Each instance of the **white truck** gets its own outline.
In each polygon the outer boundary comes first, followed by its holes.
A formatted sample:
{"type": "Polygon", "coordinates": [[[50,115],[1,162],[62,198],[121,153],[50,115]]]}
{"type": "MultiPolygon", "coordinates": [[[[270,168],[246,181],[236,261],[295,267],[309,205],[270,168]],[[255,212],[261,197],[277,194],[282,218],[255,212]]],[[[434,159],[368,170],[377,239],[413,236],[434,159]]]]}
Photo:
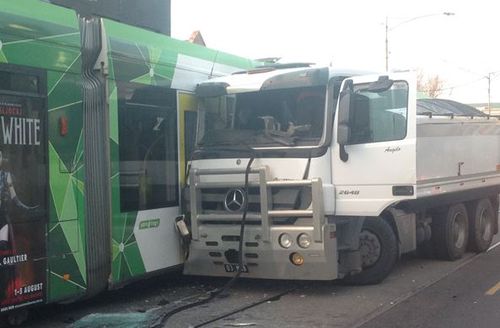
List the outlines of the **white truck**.
{"type": "Polygon", "coordinates": [[[467,249],[478,252],[486,251],[498,229],[498,196],[500,192],[500,120],[485,115],[471,107],[446,100],[416,100],[416,75],[408,72],[363,75],[359,72],[301,65],[263,68],[206,81],[197,86],[198,108],[197,146],[190,163],[188,196],[190,237],[189,254],[183,272],[193,275],[230,276],[237,273],[250,278],[328,280],[344,278],[353,283],[368,284],[381,282],[390,272],[400,255],[422,248],[431,250],[438,258],[452,260],[460,258],[467,249]]]}

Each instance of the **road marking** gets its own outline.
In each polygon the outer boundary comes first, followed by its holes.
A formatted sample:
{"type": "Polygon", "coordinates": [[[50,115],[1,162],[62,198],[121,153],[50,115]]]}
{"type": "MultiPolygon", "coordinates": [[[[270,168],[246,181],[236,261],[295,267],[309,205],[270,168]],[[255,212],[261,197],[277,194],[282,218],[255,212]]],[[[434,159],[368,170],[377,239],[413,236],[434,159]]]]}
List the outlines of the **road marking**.
{"type": "Polygon", "coordinates": [[[485,294],[485,295],[492,296],[497,292],[500,290],[500,282],[497,283],[497,284],[488,290],[485,294]]]}
{"type": "Polygon", "coordinates": [[[497,243],[491,246],[487,251],[488,252],[499,246],[500,246],[500,242],[497,242],[497,243]]]}

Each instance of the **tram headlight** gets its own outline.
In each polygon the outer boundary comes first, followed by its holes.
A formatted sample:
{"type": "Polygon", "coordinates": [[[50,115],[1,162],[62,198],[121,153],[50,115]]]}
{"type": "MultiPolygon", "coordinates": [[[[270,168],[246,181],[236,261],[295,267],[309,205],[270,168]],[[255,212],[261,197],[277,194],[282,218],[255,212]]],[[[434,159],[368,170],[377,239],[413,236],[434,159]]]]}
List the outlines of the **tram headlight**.
{"type": "Polygon", "coordinates": [[[312,241],[310,236],[306,233],[303,233],[299,235],[297,239],[298,245],[302,248],[307,248],[311,245],[312,241]]]}
{"type": "Polygon", "coordinates": [[[279,238],[279,242],[280,246],[284,248],[288,248],[293,244],[293,240],[291,236],[287,233],[282,233],[279,238]]]}

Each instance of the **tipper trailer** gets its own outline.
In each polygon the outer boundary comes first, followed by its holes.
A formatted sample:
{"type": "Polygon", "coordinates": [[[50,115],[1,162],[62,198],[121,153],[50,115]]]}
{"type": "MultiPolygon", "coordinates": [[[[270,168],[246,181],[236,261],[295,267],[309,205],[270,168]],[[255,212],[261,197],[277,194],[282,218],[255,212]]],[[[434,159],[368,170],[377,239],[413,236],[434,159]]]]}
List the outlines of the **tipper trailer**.
{"type": "Polygon", "coordinates": [[[500,189],[500,121],[469,106],[446,100],[416,100],[416,75],[410,72],[363,75],[356,71],[342,71],[305,65],[257,69],[207,81],[198,85],[196,91],[199,101],[196,149],[191,158],[189,173],[189,188],[185,193],[189,209],[190,247],[183,272],[194,275],[231,276],[237,272],[245,278],[326,280],[345,278],[354,283],[378,283],[388,275],[401,254],[412,252],[418,248],[432,250],[438,258],[453,260],[460,258],[466,250],[485,251],[498,231],[498,196],[500,189]]]}

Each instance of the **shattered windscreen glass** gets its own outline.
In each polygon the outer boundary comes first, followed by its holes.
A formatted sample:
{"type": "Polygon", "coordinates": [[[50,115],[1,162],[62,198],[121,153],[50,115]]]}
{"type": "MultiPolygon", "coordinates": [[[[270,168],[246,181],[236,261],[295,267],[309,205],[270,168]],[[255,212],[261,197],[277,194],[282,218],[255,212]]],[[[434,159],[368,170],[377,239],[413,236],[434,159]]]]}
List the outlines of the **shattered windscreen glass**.
{"type": "Polygon", "coordinates": [[[201,98],[199,112],[199,119],[197,139],[197,145],[204,148],[215,146],[245,146],[257,147],[310,146],[318,145],[323,134],[325,109],[325,86],[320,87],[294,88],[242,93],[222,96],[201,98]]]}

